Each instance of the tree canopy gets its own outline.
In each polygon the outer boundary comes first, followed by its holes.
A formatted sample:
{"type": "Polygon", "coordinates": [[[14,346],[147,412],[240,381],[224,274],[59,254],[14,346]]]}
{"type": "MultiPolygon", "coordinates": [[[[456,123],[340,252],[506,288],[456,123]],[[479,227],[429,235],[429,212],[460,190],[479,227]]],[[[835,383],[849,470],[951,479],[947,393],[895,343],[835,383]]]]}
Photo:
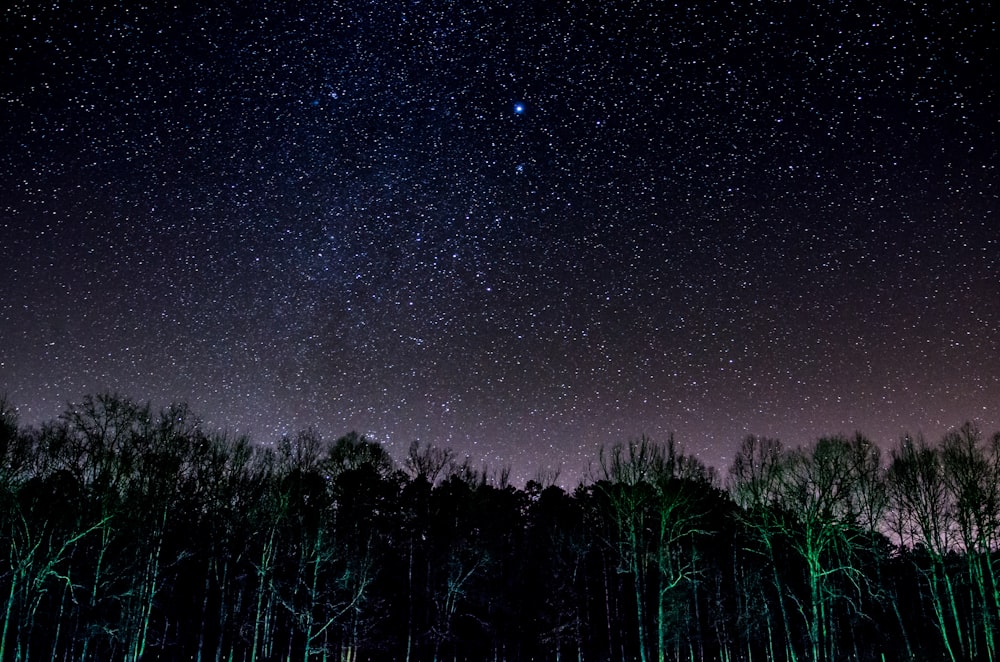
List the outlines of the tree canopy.
{"type": "Polygon", "coordinates": [[[777,439],[744,438],[724,480],[671,439],[622,441],[601,449],[593,479],[569,491],[542,476],[520,488],[461,459],[448,449],[415,442],[398,464],[382,445],[354,432],[329,441],[313,429],[265,445],[207,430],[185,405],[158,409],[115,394],[91,396],[38,428],[22,427],[9,404],[0,401],[0,662],[11,660],[345,660],[810,660],[996,660],[1000,605],[1000,433],[989,438],[967,423],[935,443],[905,437],[886,456],[863,435],[822,437],[807,447],[785,448],[777,439]]]}

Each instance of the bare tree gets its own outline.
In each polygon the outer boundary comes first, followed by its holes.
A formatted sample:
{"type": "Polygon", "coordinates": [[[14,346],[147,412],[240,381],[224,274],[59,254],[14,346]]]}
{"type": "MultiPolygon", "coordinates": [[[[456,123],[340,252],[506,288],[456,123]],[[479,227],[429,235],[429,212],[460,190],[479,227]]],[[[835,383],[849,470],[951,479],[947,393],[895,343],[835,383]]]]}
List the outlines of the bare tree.
{"type": "Polygon", "coordinates": [[[930,558],[930,568],[923,573],[927,582],[936,625],[947,653],[952,662],[967,658],[961,615],[957,605],[954,585],[946,563],[947,554],[958,547],[960,536],[954,516],[955,504],[944,478],[940,451],[927,445],[924,440],[905,436],[892,452],[888,476],[890,499],[890,528],[897,535],[900,546],[907,548],[921,547],[930,558]]]}
{"type": "Polygon", "coordinates": [[[993,660],[997,657],[996,633],[1000,625],[1000,597],[997,590],[997,576],[992,559],[1000,532],[1000,452],[1000,435],[994,438],[991,446],[986,445],[978,428],[970,422],[946,434],[941,443],[942,480],[952,495],[954,510],[953,516],[957,527],[971,585],[975,587],[971,607],[975,617],[966,619],[965,640],[972,656],[979,657],[980,638],[988,659],[993,660]]]}
{"type": "Polygon", "coordinates": [[[451,449],[438,447],[431,444],[422,445],[419,441],[414,440],[410,445],[404,463],[404,467],[411,478],[422,476],[432,485],[436,483],[441,476],[451,473],[455,465],[455,455],[451,449]]]}
{"type": "Polygon", "coordinates": [[[609,449],[600,448],[599,463],[602,481],[598,485],[604,493],[615,532],[615,547],[620,565],[619,570],[630,576],[635,606],[638,649],[642,662],[648,662],[649,644],[647,630],[647,581],[646,564],[653,535],[653,507],[656,497],[653,481],[663,462],[662,450],[645,436],[625,444],[616,444],[609,449]]]}
{"type": "Polygon", "coordinates": [[[730,469],[729,480],[730,494],[739,507],[742,524],[756,539],[758,550],[771,570],[773,599],[764,599],[769,650],[772,659],[778,657],[774,644],[775,615],[770,607],[777,602],[783,640],[784,657],[793,662],[798,659],[786,599],[788,591],[779,569],[781,562],[778,555],[778,547],[785,533],[787,520],[786,505],[782,497],[782,490],[788,468],[788,460],[780,442],[775,439],[750,435],[744,439],[730,469]]]}
{"type": "Polygon", "coordinates": [[[867,581],[855,560],[857,548],[865,544],[869,533],[877,529],[884,506],[877,489],[880,467],[878,448],[858,433],[852,440],[841,437],[824,437],[809,449],[799,449],[788,456],[788,463],[781,482],[781,497],[784,507],[795,517],[788,538],[807,569],[808,597],[799,608],[807,624],[812,659],[816,661],[837,659],[832,613],[837,598],[860,599],[867,581]],[[853,588],[854,597],[839,593],[836,584],[838,580],[853,588]]]}
{"type": "MultiPolygon", "coordinates": [[[[681,453],[672,435],[656,455],[652,480],[655,487],[652,554],[656,564],[657,600],[657,658],[661,662],[666,658],[668,645],[667,636],[674,629],[668,624],[667,613],[676,589],[685,585],[696,586],[700,573],[694,539],[712,534],[705,526],[708,506],[706,496],[712,488],[712,473],[697,458],[681,453]]],[[[700,645],[700,636],[696,642],[687,641],[687,646],[700,645]]],[[[697,594],[690,601],[697,610],[697,594]]],[[[676,636],[678,646],[681,638],[676,636]]]]}

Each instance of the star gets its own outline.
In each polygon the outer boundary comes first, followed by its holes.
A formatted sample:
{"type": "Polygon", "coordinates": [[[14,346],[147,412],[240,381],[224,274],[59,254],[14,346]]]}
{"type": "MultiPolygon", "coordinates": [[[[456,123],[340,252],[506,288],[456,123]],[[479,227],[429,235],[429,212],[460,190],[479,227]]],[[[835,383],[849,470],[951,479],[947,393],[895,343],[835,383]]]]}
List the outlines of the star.
{"type": "Polygon", "coordinates": [[[932,438],[970,418],[989,431],[1000,428],[1000,344],[989,329],[1000,326],[994,271],[1000,245],[997,231],[995,97],[988,67],[992,43],[963,34],[967,24],[990,30],[982,0],[940,11],[949,20],[912,21],[911,9],[879,9],[864,19],[840,3],[829,7],[831,30],[763,8],[731,10],[700,2],[676,14],[671,3],[640,2],[642,17],[556,2],[538,20],[510,21],[506,9],[479,2],[474,12],[441,12],[420,2],[406,12],[375,12],[347,31],[340,14],[283,6],[266,11],[251,35],[227,13],[136,10],[107,47],[102,13],[82,8],[48,27],[59,57],[38,45],[26,14],[0,78],[5,111],[0,149],[0,390],[22,409],[21,423],[41,426],[81,397],[106,389],[156,404],[186,400],[211,428],[236,429],[265,444],[285,432],[313,426],[332,438],[355,429],[404,447],[417,438],[479,461],[510,463],[520,483],[542,466],[564,466],[560,479],[572,485],[604,445],[646,434],[661,440],[672,434],[723,473],[745,433],[776,437],[793,447],[817,436],[859,430],[886,446],[907,430],[932,438]],[[210,43],[240,45],[232,57],[210,43]],[[944,44],[962,45],[943,59],[944,44]]]}

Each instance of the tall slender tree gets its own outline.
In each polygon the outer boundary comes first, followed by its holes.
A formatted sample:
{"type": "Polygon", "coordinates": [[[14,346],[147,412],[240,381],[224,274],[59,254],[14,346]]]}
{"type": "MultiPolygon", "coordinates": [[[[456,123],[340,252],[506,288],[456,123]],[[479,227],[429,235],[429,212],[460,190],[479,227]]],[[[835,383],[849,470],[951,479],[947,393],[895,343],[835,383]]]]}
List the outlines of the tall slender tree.
{"type": "Polygon", "coordinates": [[[774,439],[751,436],[744,439],[731,467],[729,478],[729,489],[740,510],[740,519],[747,531],[753,535],[757,553],[763,557],[772,582],[770,594],[763,601],[767,611],[768,653],[771,658],[781,655],[791,662],[797,661],[796,639],[790,619],[788,606],[789,584],[787,574],[778,570],[787,567],[782,556],[785,541],[784,536],[789,515],[781,498],[781,491],[788,468],[786,455],[779,441],[774,439]],[[774,631],[780,626],[781,640],[775,642],[774,631]]]}
{"type": "Polygon", "coordinates": [[[974,657],[980,656],[980,646],[985,658],[991,661],[997,658],[997,632],[1000,628],[1000,602],[997,590],[997,574],[992,556],[1000,534],[1000,475],[997,471],[996,438],[992,449],[987,447],[978,428],[969,422],[944,436],[941,446],[941,478],[952,496],[954,508],[953,518],[958,528],[960,549],[964,552],[968,580],[974,589],[970,597],[973,618],[967,619],[965,635],[970,654],[974,657]]]}
{"type": "Polygon", "coordinates": [[[956,505],[944,479],[940,450],[930,446],[921,438],[916,440],[906,435],[893,451],[888,476],[891,500],[891,515],[890,526],[897,536],[900,546],[912,549],[918,546],[927,556],[929,567],[921,572],[926,580],[935,623],[948,657],[954,662],[968,658],[961,615],[958,606],[953,579],[947,560],[949,553],[957,546],[959,539],[958,526],[952,517],[956,505]]]}
{"type": "Polygon", "coordinates": [[[617,444],[608,449],[602,448],[599,456],[601,480],[597,485],[603,494],[615,535],[614,544],[620,571],[627,575],[631,581],[635,613],[636,643],[640,661],[647,662],[650,652],[648,632],[649,626],[647,572],[647,563],[650,557],[650,545],[655,535],[653,527],[658,524],[654,508],[657,495],[653,483],[657,472],[663,465],[662,449],[645,436],[625,444],[617,444]]]}

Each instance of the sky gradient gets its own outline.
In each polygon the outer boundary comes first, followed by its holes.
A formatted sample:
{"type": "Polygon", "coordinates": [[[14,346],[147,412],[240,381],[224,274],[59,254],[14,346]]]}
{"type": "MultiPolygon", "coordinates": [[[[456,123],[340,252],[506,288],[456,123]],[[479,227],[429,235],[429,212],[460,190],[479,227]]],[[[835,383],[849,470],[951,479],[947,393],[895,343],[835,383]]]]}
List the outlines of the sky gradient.
{"type": "Polygon", "coordinates": [[[989,433],[1000,430],[1000,240],[997,120],[997,14],[986,1],[935,3],[600,3],[518,3],[382,2],[226,3],[204,11],[21,3],[2,11],[0,45],[0,386],[28,425],[51,419],[86,394],[112,390],[158,406],[185,400],[208,424],[268,442],[311,425],[330,438],[355,430],[387,444],[398,458],[413,439],[444,446],[494,467],[510,464],[517,483],[548,467],[575,482],[603,444],[674,433],[683,447],[724,472],[742,437],[752,432],[798,446],[824,435],[861,431],[886,448],[907,431],[933,438],[971,419],[989,433]]]}

